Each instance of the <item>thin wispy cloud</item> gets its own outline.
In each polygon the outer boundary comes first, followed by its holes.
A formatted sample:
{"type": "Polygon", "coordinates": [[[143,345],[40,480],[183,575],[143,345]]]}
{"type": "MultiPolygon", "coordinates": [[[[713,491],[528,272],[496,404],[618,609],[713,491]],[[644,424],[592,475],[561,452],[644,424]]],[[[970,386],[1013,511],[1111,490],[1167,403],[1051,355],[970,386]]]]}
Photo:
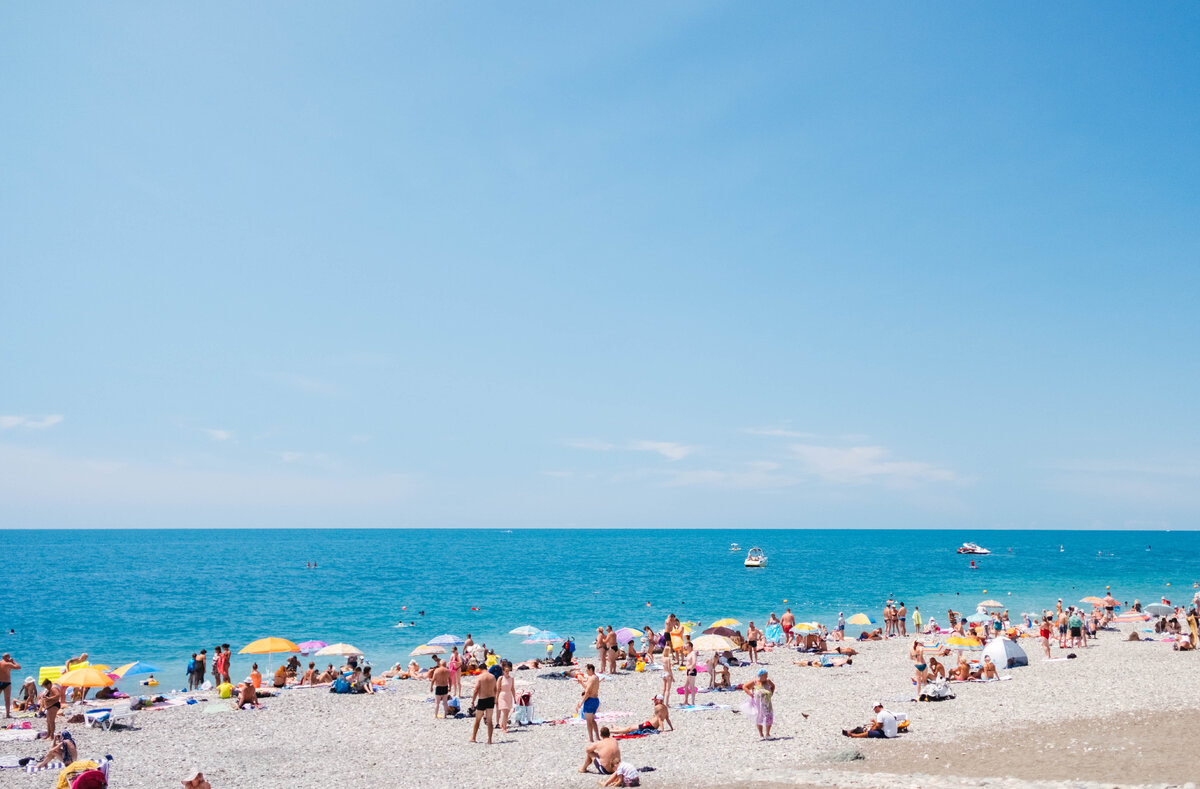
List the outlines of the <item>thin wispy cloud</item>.
{"type": "Polygon", "coordinates": [[[805,444],[792,444],[788,450],[799,463],[801,471],[814,476],[827,483],[847,485],[862,484],[876,482],[896,486],[907,486],[919,483],[948,482],[957,480],[955,472],[927,462],[891,459],[889,450],[880,446],[860,446],[846,448],[805,444]]]}
{"type": "Polygon", "coordinates": [[[212,441],[223,442],[235,440],[235,435],[233,431],[225,429],[211,428],[204,428],[203,432],[207,434],[212,441]]]}
{"type": "Polygon", "coordinates": [[[768,427],[766,428],[748,428],[744,432],[751,435],[805,439],[812,439],[817,437],[816,434],[801,431],[797,431],[785,428],[768,427]]]}
{"type": "Polygon", "coordinates": [[[697,447],[675,442],[644,440],[634,440],[619,444],[607,441],[588,439],[579,439],[566,442],[568,446],[578,449],[593,451],[628,451],[656,453],[672,461],[678,461],[698,451],[697,447]]]}
{"type": "Polygon", "coordinates": [[[345,390],[338,385],[316,378],[288,372],[263,371],[259,373],[260,378],[303,392],[330,397],[341,396],[345,394],[345,390]]]}
{"type": "Polygon", "coordinates": [[[34,417],[19,415],[0,415],[0,429],[10,429],[19,428],[37,430],[51,427],[64,422],[64,415],[52,414],[39,417],[34,417]]]}

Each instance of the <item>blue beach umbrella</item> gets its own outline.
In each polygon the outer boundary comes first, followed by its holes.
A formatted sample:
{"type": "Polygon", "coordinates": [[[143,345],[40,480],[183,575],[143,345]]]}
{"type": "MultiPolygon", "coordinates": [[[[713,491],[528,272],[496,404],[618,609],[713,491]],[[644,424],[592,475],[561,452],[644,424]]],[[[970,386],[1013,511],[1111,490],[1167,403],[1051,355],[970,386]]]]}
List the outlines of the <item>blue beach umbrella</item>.
{"type": "Polygon", "coordinates": [[[532,625],[526,625],[513,629],[508,633],[518,635],[531,636],[541,631],[541,629],[532,625]]]}
{"type": "Polygon", "coordinates": [[[113,672],[120,677],[139,675],[146,674],[161,673],[161,668],[147,662],[137,661],[132,663],[124,665],[118,668],[113,672]]]}
{"type": "Polygon", "coordinates": [[[561,642],[566,640],[551,631],[543,631],[533,634],[522,642],[527,644],[536,643],[546,643],[561,642]]]}
{"type": "Polygon", "coordinates": [[[442,634],[428,641],[427,644],[433,646],[461,646],[465,644],[465,640],[453,634],[442,634]]]}

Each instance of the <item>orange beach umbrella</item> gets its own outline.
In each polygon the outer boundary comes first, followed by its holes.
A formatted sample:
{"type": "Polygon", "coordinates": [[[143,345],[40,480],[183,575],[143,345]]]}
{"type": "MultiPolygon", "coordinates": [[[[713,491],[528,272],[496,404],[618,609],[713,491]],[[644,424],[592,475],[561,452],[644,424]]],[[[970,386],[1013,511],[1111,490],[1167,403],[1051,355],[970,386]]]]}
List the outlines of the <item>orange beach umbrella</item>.
{"type": "Polygon", "coordinates": [[[114,684],[114,680],[109,675],[94,667],[74,669],[63,674],[57,679],[57,683],[64,686],[90,688],[99,687],[107,687],[114,684]]]}
{"type": "Polygon", "coordinates": [[[299,647],[293,642],[283,638],[275,637],[267,637],[253,642],[239,650],[239,654],[261,654],[284,653],[295,653],[300,651],[299,647]]]}

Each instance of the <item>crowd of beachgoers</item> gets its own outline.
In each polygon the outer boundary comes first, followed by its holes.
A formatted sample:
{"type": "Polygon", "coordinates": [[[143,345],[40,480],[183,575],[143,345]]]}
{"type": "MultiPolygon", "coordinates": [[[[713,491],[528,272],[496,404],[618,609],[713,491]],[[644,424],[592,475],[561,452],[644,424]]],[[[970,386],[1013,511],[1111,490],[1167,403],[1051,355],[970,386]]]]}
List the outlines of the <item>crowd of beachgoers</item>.
{"type": "MultiPolygon", "coordinates": [[[[669,750],[681,714],[701,712],[738,714],[760,740],[787,750],[786,738],[774,735],[777,698],[798,682],[796,670],[862,668],[862,660],[910,661],[909,691],[884,695],[864,686],[856,714],[835,729],[850,739],[893,739],[903,735],[917,717],[908,702],[955,700],[952,682],[1000,682],[1036,656],[1047,662],[1070,661],[1103,640],[1141,640],[1170,643],[1173,651],[1194,650],[1198,644],[1197,621],[1200,593],[1186,606],[1121,602],[1108,593],[1074,603],[1060,601],[1040,612],[1013,615],[996,600],[981,601],[970,615],[948,609],[943,622],[889,598],[879,615],[842,613],[830,624],[799,621],[790,609],[756,623],[727,619],[705,624],[667,616],[660,629],[602,626],[583,644],[528,626],[529,641],[546,644],[546,658],[513,662],[471,638],[445,634],[414,650],[414,657],[379,673],[354,647],[269,639],[246,648],[253,662],[242,680],[232,676],[233,650],[227,643],[193,653],[187,664],[186,688],[161,693],[151,665],[134,663],[113,670],[92,663],[86,653],[13,684],[13,673],[24,669],[10,653],[0,658],[0,687],[4,696],[7,737],[0,736],[0,753],[23,748],[25,755],[0,758],[0,769],[60,775],[60,786],[83,789],[108,786],[115,742],[97,742],[91,724],[123,726],[140,710],[149,712],[202,704],[207,712],[259,710],[297,690],[320,689],[336,695],[399,696],[404,704],[432,703],[421,715],[439,738],[460,737],[464,744],[510,741],[514,735],[575,722],[581,726],[573,768],[599,774],[605,786],[638,786],[646,779],[647,742],[669,750]],[[636,678],[641,693],[650,692],[644,714],[607,709],[607,697],[629,698],[617,689],[636,678]],[[554,697],[553,716],[541,718],[533,697],[554,697]],[[264,676],[257,660],[270,661],[271,651],[283,655],[264,676]],[[338,660],[302,657],[302,645],[338,660]],[[465,730],[440,729],[446,720],[466,720],[465,730]],[[80,731],[99,752],[81,753],[80,731]],[[638,762],[622,754],[631,742],[638,743],[638,762]],[[872,653],[876,641],[905,647],[872,653]],[[131,696],[117,689],[136,680],[138,695],[131,696]],[[574,701],[563,689],[575,686],[574,701]]],[[[198,772],[174,777],[188,787],[207,787],[217,765],[198,764],[198,772]]],[[[822,717],[815,707],[798,715],[822,717]]]]}

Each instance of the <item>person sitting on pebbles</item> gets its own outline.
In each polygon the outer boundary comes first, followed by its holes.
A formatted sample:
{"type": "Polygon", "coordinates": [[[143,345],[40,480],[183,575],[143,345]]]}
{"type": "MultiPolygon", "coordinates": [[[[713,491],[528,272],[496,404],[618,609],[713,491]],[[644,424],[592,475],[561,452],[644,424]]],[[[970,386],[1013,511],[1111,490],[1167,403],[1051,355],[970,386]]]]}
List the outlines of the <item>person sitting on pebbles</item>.
{"type": "Polygon", "coordinates": [[[896,716],[885,709],[882,702],[876,702],[873,707],[874,717],[871,723],[866,726],[861,726],[851,730],[843,730],[842,735],[853,738],[896,738],[898,734],[898,722],[896,716]]]}
{"type": "Polygon", "coordinates": [[[233,709],[256,708],[263,706],[259,703],[256,690],[248,676],[245,681],[237,686],[237,695],[233,702],[233,709]]]}

